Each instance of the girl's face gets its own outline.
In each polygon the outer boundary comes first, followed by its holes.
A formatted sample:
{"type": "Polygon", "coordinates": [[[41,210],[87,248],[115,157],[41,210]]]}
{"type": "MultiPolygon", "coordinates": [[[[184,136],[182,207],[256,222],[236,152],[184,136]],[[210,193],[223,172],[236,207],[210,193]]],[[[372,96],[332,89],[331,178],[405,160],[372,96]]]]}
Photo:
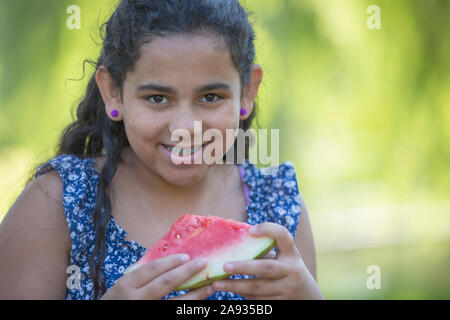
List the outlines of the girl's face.
{"type": "Polygon", "coordinates": [[[175,146],[180,143],[186,147],[197,147],[211,142],[202,135],[207,129],[217,129],[223,137],[222,154],[213,153],[215,159],[221,158],[233,144],[234,139],[226,141],[226,129],[238,129],[240,120],[247,118],[252,111],[253,105],[262,76],[262,69],[256,64],[250,80],[251,85],[244,89],[242,99],[239,74],[232,62],[229,51],[223,42],[219,42],[214,36],[196,35],[171,36],[154,38],[150,43],[142,45],[139,58],[136,62],[134,70],[128,73],[124,83],[122,101],[105,74],[96,76],[109,116],[112,109],[119,109],[119,117],[110,119],[123,122],[129,142],[138,162],[170,183],[178,185],[189,185],[201,179],[211,165],[202,160],[200,164],[175,164],[172,160],[166,146],[175,146]],[[191,138],[191,142],[179,139],[172,141],[172,133],[179,128],[191,138]],[[194,121],[201,121],[201,128],[194,131],[194,121]],[[247,115],[240,116],[240,107],[247,109],[247,115]]]}

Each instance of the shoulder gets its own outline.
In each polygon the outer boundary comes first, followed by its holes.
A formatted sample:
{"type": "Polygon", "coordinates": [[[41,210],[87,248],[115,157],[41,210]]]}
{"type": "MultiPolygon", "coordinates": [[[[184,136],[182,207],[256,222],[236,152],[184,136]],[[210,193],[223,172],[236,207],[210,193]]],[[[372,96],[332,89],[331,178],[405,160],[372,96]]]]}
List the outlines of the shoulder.
{"type": "Polygon", "coordinates": [[[245,171],[244,182],[250,186],[251,208],[261,216],[260,220],[262,219],[269,222],[274,222],[284,226],[295,236],[301,211],[300,204],[299,191],[295,169],[292,162],[287,161],[277,165],[265,168],[260,168],[253,164],[249,163],[244,164],[245,171]]]}
{"type": "Polygon", "coordinates": [[[93,167],[94,158],[81,158],[77,156],[68,154],[64,154],[51,159],[38,170],[45,172],[51,170],[53,176],[58,178],[58,185],[48,186],[45,188],[55,189],[59,189],[58,199],[63,211],[62,217],[64,218],[69,230],[71,241],[72,256],[76,255],[84,248],[87,235],[92,236],[93,230],[92,222],[93,216],[93,212],[96,203],[98,183],[98,175],[93,167]]]}
{"type": "Polygon", "coordinates": [[[56,170],[51,170],[39,176],[33,180],[27,185],[25,190],[30,190],[30,192],[41,192],[44,197],[50,201],[54,201],[61,205],[62,202],[63,184],[60,176],[56,170]]]}
{"type": "Polygon", "coordinates": [[[295,168],[293,163],[289,161],[286,161],[281,164],[263,168],[258,167],[254,164],[247,162],[243,164],[244,168],[246,171],[246,175],[249,179],[255,185],[267,184],[276,188],[283,187],[288,191],[292,193],[298,193],[297,177],[296,175],[295,168]]]}
{"type": "Polygon", "coordinates": [[[33,226],[42,230],[52,230],[58,232],[66,245],[67,249],[70,249],[70,238],[68,233],[68,229],[65,218],[64,209],[62,202],[63,194],[63,184],[60,176],[54,169],[39,176],[31,181],[24,189],[13,204],[5,218],[5,222],[13,220],[17,223],[16,226],[33,226]]]}
{"type": "Polygon", "coordinates": [[[93,168],[94,158],[82,158],[72,154],[63,154],[50,159],[40,168],[44,168],[50,166],[54,168],[60,175],[63,179],[67,174],[77,172],[81,173],[85,173],[93,168]]]}
{"type": "Polygon", "coordinates": [[[95,158],[83,158],[70,154],[64,154],[53,158],[48,161],[38,169],[37,174],[54,169],[59,176],[62,184],[63,195],[62,193],[63,203],[66,209],[76,206],[78,200],[90,200],[95,193],[96,186],[97,184],[98,174],[94,168],[95,158]]]}
{"type": "Polygon", "coordinates": [[[277,195],[284,198],[282,200],[290,199],[299,205],[300,203],[298,182],[297,177],[293,163],[289,161],[287,161],[277,165],[264,168],[260,168],[253,164],[245,162],[244,167],[246,170],[244,180],[249,186],[254,188],[257,192],[261,192],[267,195],[277,195]]]}

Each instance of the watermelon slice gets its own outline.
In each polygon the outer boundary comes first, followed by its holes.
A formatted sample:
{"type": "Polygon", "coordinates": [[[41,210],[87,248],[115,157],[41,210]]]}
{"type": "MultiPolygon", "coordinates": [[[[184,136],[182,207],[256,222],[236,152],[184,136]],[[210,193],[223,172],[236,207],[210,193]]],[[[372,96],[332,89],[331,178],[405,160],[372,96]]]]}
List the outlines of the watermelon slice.
{"type": "Polygon", "coordinates": [[[142,265],[156,259],[175,254],[184,253],[188,254],[192,260],[199,258],[203,258],[207,259],[208,263],[205,269],[181,285],[176,290],[194,289],[208,284],[216,280],[227,278],[230,274],[225,273],[223,269],[224,263],[231,261],[256,259],[263,256],[271,250],[275,245],[275,240],[267,237],[254,237],[249,234],[250,225],[245,223],[213,216],[201,216],[184,214],[171,227],[169,231],[134,264],[125,270],[124,274],[128,273],[142,265]]]}

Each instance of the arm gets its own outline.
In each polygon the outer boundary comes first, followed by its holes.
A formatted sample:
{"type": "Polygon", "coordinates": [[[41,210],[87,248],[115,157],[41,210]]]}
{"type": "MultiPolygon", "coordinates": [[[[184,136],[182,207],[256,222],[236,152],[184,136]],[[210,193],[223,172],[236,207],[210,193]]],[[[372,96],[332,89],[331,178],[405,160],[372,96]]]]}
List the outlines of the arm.
{"type": "Polygon", "coordinates": [[[69,276],[66,272],[70,259],[71,241],[62,203],[62,182],[57,172],[54,170],[35,179],[27,185],[10,209],[0,226],[0,299],[64,299],[66,295],[66,281],[69,276]]]}
{"type": "Polygon", "coordinates": [[[309,216],[305,201],[300,193],[301,212],[300,217],[299,223],[296,235],[294,239],[295,244],[299,251],[308,269],[311,273],[316,281],[317,281],[316,259],[316,255],[313,237],[309,216]]]}

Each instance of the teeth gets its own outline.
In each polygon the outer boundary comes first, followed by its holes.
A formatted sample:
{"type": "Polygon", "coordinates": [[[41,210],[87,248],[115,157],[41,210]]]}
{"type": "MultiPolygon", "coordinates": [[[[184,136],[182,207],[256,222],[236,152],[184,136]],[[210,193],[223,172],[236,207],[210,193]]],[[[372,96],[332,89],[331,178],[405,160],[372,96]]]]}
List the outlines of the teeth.
{"type": "Polygon", "coordinates": [[[195,153],[202,147],[192,148],[186,148],[180,149],[169,146],[165,146],[170,152],[174,152],[178,154],[179,156],[183,156],[190,155],[191,153],[195,153]]]}

